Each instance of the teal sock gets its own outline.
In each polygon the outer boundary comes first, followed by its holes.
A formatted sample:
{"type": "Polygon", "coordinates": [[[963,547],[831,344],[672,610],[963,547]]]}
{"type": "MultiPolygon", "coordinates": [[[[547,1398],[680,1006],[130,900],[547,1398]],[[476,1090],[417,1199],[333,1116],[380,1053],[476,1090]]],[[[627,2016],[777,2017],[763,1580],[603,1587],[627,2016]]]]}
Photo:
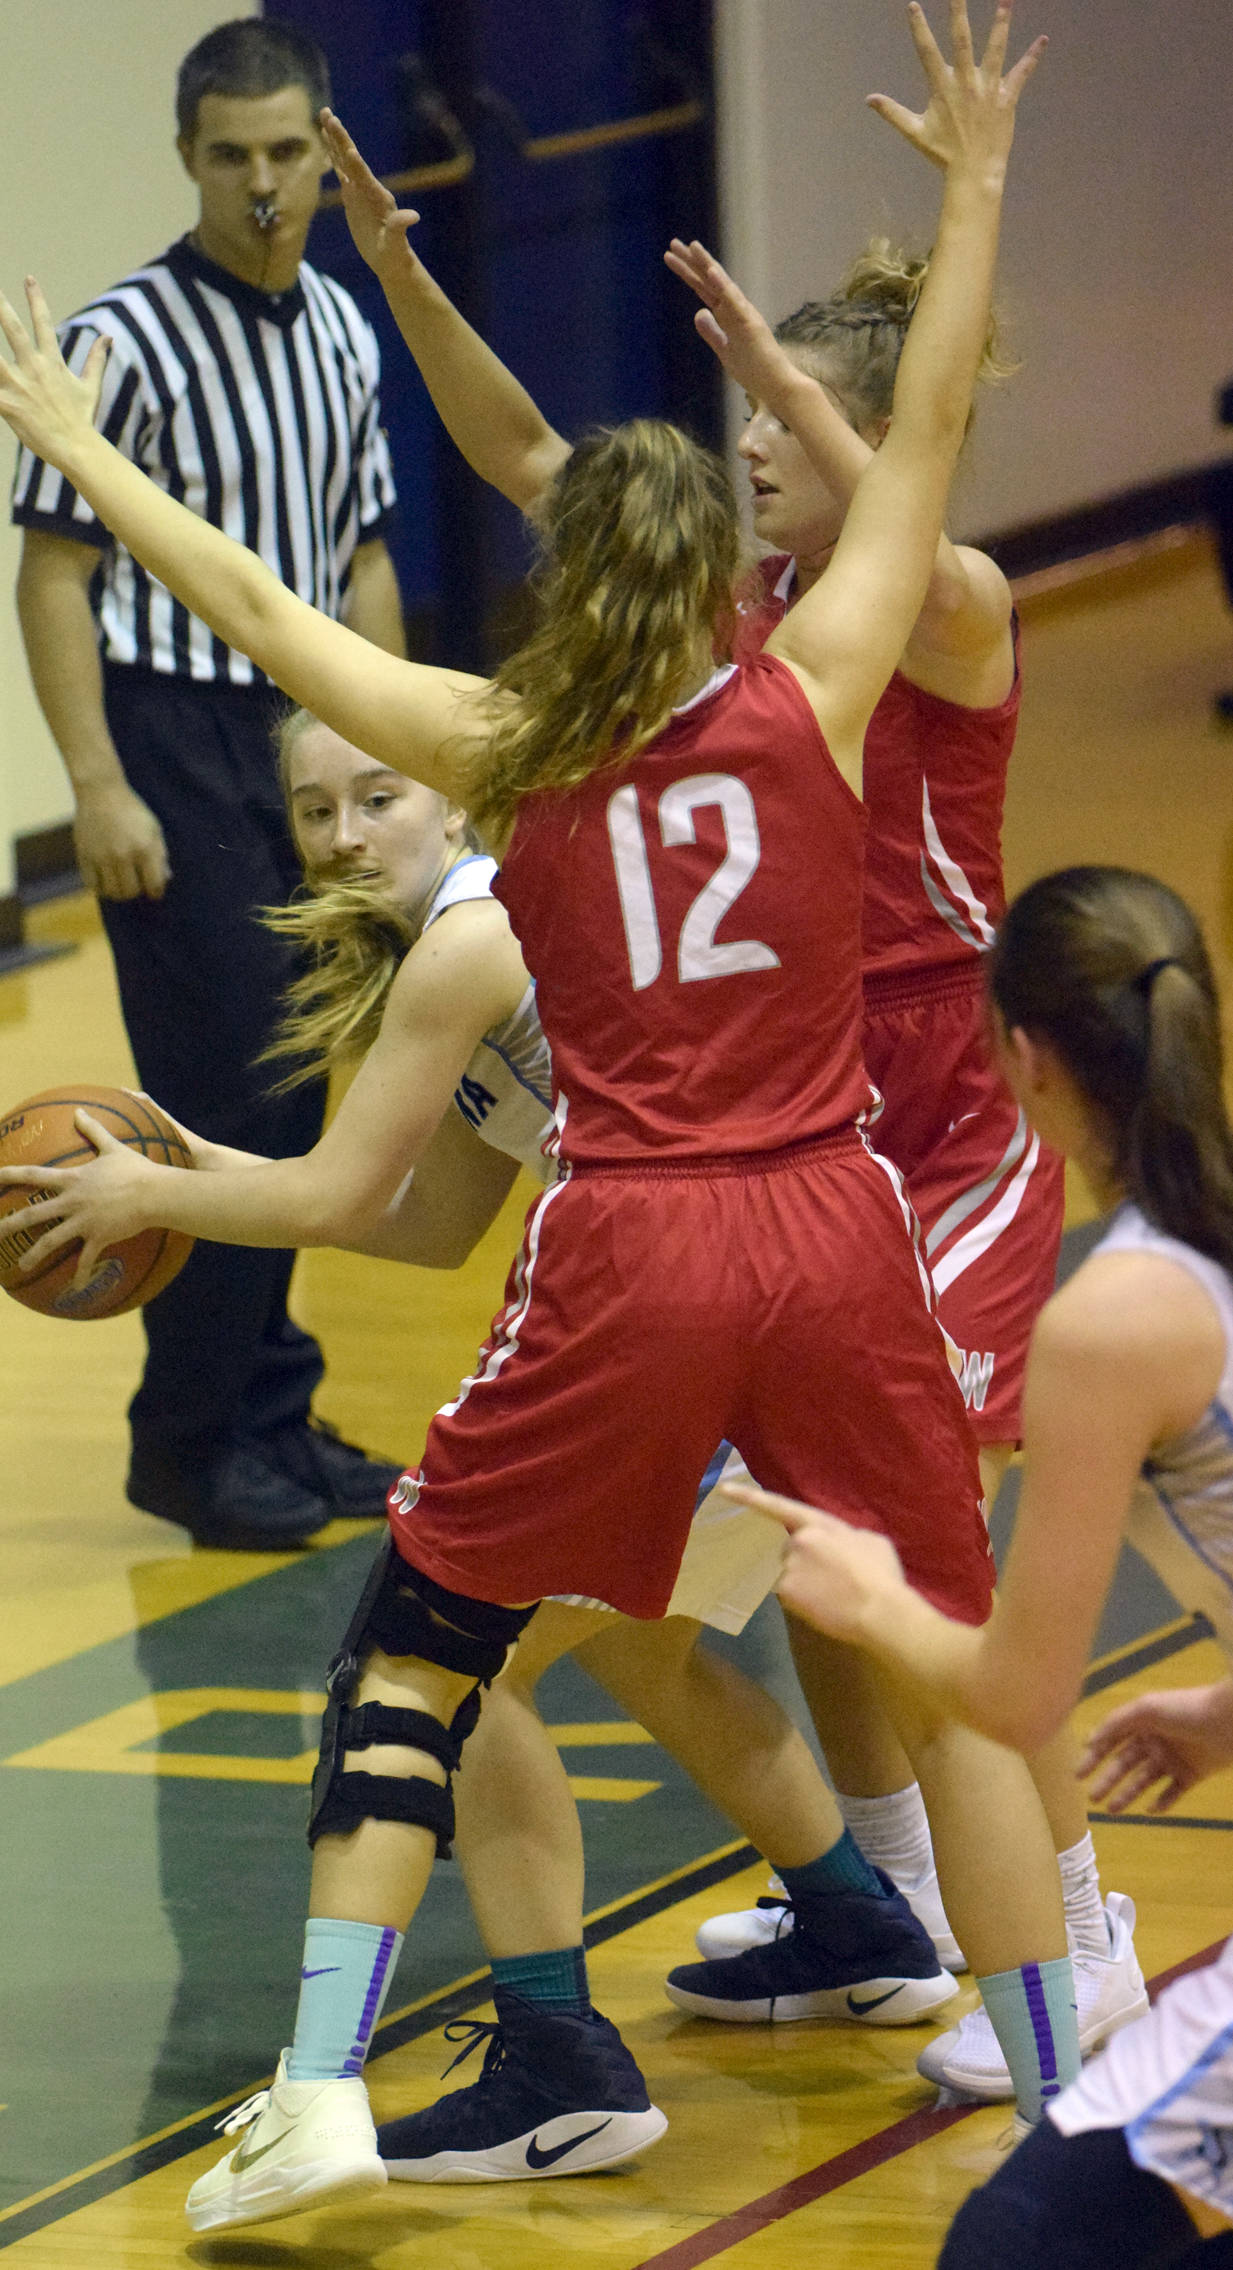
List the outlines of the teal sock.
{"type": "Polygon", "coordinates": [[[802,1867],[788,1868],[772,1863],[790,1898],[794,1901],[845,1892],[859,1892],[878,1899],[890,1896],[846,1827],[837,1842],[816,1860],[802,1867]]]}
{"type": "Polygon", "coordinates": [[[491,1960],[494,1985],[516,1994],[541,2009],[585,2017],[591,2010],[584,1947],[578,1946],[491,1960]]]}
{"type": "Polygon", "coordinates": [[[387,1992],[404,1935],[390,1928],[343,1920],[310,1919],[306,1925],[300,1995],[293,2045],[287,2056],[286,2075],[291,2081],[359,2076],[387,1992]]]}
{"type": "Polygon", "coordinates": [[[982,1999],[1010,2071],[1019,2112],[1033,2125],[1040,2120],[1047,2104],[1078,2076],[1080,2065],[1075,1988],[1068,1956],[977,1979],[982,1999]]]}

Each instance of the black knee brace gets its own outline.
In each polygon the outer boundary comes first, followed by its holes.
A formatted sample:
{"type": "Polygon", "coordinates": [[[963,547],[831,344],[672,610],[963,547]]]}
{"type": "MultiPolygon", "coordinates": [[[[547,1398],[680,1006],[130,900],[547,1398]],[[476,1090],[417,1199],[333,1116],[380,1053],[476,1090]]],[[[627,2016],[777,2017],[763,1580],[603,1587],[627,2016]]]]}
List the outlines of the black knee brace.
{"type": "Polygon", "coordinates": [[[1046,2118],[985,2185],[974,2191],[960,2208],[938,2261],[938,2270],[1174,2270],[1183,2258],[1188,2263],[1195,2229],[1167,2182],[1139,2168],[1130,2156],[1122,2130],[1095,2130],[1068,2139],[1046,2118]]]}
{"type": "Polygon", "coordinates": [[[311,1846],[322,1834],[348,1834],[369,1817],[431,1828],[436,1838],[438,1857],[448,1858],[455,1824],[451,1782],[464,1742],[478,1721],[481,1688],[490,1684],[535,1609],[500,1607],[448,1591],[409,1566],[386,1536],[341,1647],[329,1667],[319,1760],[313,1776],[308,1837],[311,1846]],[[474,1676],[477,1683],[447,1726],[430,1714],[371,1701],[353,1710],[350,1703],[364,1655],[375,1646],[392,1657],[413,1656],[449,1670],[474,1676]],[[420,1776],[379,1775],[344,1769],[345,1754],[377,1744],[409,1746],[428,1753],[446,1770],[443,1786],[420,1776]]]}

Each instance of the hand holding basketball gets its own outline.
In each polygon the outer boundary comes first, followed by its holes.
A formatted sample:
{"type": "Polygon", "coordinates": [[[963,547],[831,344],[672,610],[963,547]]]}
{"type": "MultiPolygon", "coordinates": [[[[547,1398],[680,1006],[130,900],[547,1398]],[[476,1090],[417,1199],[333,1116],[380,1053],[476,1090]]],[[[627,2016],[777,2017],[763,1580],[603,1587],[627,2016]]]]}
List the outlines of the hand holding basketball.
{"type": "Polygon", "coordinates": [[[194,1240],[156,1225],[158,1181],[167,1166],[191,1167],[194,1161],[179,1129],[148,1099],[124,1090],[78,1086],[73,1092],[33,1097],[0,1119],[0,1285],[17,1300],[44,1313],[83,1320],[119,1314],[153,1298],[183,1266],[194,1240]]]}

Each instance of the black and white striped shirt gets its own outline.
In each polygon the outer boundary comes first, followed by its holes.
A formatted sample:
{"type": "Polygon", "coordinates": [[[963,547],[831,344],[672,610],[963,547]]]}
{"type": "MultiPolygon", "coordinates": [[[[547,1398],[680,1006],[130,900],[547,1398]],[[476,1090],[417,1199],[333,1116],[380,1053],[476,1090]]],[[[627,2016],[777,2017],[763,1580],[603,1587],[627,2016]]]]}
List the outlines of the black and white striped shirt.
{"type": "MultiPolygon", "coordinates": [[[[261,292],[217,266],[186,239],[97,298],[61,328],[61,344],[72,367],[80,371],[93,339],[103,332],[112,341],[97,419],[98,429],[169,494],[250,548],[298,595],[337,618],[355,546],[381,535],[394,503],[394,485],[378,407],[379,356],[375,334],[345,290],[303,262],[294,287],[277,296],[261,292]]],[[[264,683],[251,661],[222,642],[140,566],[57,471],[22,448],[13,491],[13,519],[23,526],[97,546],[102,558],[96,606],[103,659],[207,682],[264,683]]]]}

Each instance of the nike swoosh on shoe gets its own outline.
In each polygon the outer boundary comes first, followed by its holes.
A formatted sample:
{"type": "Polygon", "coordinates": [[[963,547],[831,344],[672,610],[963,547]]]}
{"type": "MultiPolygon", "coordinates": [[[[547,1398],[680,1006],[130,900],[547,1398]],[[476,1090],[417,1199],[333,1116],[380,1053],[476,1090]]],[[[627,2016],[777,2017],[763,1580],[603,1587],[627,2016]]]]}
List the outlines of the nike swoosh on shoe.
{"type": "Polygon", "coordinates": [[[576,2134],[557,2146],[545,2149],[540,2148],[534,2136],[528,2144],[525,2156],[527,2165],[532,2169],[541,2170],[553,2165],[583,2142],[600,2133],[611,2123],[611,2115],[589,2130],[576,2134]]]}
{"type": "Polygon", "coordinates": [[[855,2016],[863,2015],[883,2005],[903,1991],[902,1983],[876,1997],[858,2002],[850,1990],[847,1995],[847,2002],[850,2012],[855,2016]]]}
{"type": "Polygon", "coordinates": [[[233,2174],[245,2172],[281,2144],[294,2126],[294,2122],[270,2142],[254,2151],[245,2150],[247,2138],[234,2155],[231,2165],[233,2174]]]}

